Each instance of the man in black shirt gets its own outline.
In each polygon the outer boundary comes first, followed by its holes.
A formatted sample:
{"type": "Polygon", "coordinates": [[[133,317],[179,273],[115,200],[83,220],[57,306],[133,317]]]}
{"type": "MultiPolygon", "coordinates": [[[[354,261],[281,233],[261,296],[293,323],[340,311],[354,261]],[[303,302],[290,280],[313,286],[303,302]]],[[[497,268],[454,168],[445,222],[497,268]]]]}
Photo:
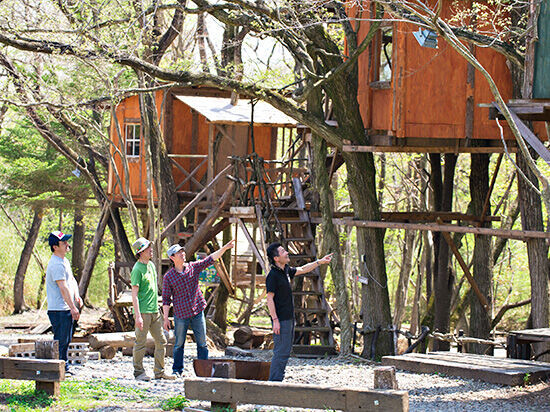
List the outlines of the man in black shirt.
{"type": "Polygon", "coordinates": [[[294,276],[310,272],[321,265],[331,263],[332,253],[320,259],[297,268],[289,266],[289,254],[280,243],[271,243],[267,249],[267,255],[272,267],[266,279],[267,303],[273,327],[273,337],[274,345],[269,377],[269,381],[283,381],[285,369],[292,347],[294,332],[294,312],[291,282],[294,276]]]}

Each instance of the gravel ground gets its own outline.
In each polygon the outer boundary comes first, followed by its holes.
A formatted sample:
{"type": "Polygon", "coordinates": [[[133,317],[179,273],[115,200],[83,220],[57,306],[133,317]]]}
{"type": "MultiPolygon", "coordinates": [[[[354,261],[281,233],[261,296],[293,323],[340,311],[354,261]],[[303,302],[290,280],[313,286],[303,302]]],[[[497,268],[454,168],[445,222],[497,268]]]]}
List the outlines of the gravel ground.
{"type": "MultiPolygon", "coordinates": [[[[408,391],[411,411],[531,411],[550,411],[550,387],[548,383],[541,383],[527,387],[512,387],[496,385],[473,380],[426,374],[416,374],[398,371],[397,376],[399,388],[408,391]]],[[[291,358],[287,368],[285,382],[296,383],[372,388],[373,384],[373,364],[352,359],[337,358],[319,359],[305,359],[291,358]]],[[[138,382],[133,379],[131,357],[124,357],[119,352],[113,360],[89,361],[84,366],[73,366],[74,376],[68,379],[86,380],[93,379],[116,378],[120,384],[142,388],[152,395],[168,397],[183,394],[183,379],[172,381],[164,381],[138,382]]],[[[186,343],[185,376],[195,376],[192,370],[192,359],[196,352],[194,344],[186,343]]],[[[251,411],[255,408],[268,411],[282,410],[277,407],[259,407],[252,405],[244,405],[238,410],[251,411]]],[[[145,361],[146,369],[152,374],[153,360],[148,357],[145,361]]],[[[209,404],[204,402],[191,402],[193,407],[208,408],[209,404]]],[[[258,353],[258,359],[270,359],[270,351],[258,353]]],[[[171,370],[172,359],[166,358],[167,371],[171,370]]],[[[222,357],[223,353],[213,351],[210,357],[222,357]]],[[[286,411],[305,411],[297,408],[285,408],[286,411]]]]}

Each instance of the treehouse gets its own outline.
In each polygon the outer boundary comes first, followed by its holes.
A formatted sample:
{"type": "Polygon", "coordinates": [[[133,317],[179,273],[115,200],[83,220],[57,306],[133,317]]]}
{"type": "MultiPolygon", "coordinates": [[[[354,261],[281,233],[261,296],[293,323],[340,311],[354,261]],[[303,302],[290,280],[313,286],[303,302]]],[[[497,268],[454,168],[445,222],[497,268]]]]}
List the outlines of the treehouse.
{"type": "MultiPolygon", "coordinates": [[[[267,161],[276,159],[277,141],[280,132],[282,139],[290,139],[295,132],[296,121],[264,102],[256,102],[252,105],[250,100],[239,99],[232,105],[229,93],[206,88],[188,88],[172,90],[157,91],[155,95],[158,118],[171,163],[174,180],[181,201],[190,200],[230,163],[230,156],[244,157],[254,152],[267,161]]],[[[109,170],[108,193],[118,203],[122,204],[127,186],[134,202],[138,207],[147,205],[146,167],[138,96],[132,96],[123,100],[116,108],[116,117],[112,119],[110,134],[112,142],[111,151],[114,160],[109,170]]],[[[215,195],[220,196],[228,185],[221,181],[215,188],[215,195]]]]}
{"type": "MultiPolygon", "coordinates": [[[[359,86],[358,99],[365,126],[371,139],[371,146],[349,146],[344,150],[427,152],[502,152],[503,148],[500,130],[494,119],[498,115],[490,107],[494,99],[486,79],[443,39],[434,32],[397,18],[392,19],[386,14],[387,20],[383,21],[370,46],[359,58],[359,86]]],[[[505,56],[488,47],[471,46],[470,50],[492,77],[506,102],[512,97],[512,79],[505,56]]],[[[370,27],[369,19],[374,19],[374,8],[371,2],[363,1],[364,8],[349,9],[349,15],[360,23],[358,38],[359,43],[366,36],[370,27]]],[[[446,19],[457,13],[457,3],[445,0],[441,12],[441,18],[446,19]]],[[[508,147],[514,147],[513,135],[505,124],[503,136],[508,147]]],[[[539,109],[544,113],[548,108],[539,109]]],[[[548,110],[545,117],[550,118],[548,110]]]]}
{"type": "MultiPolygon", "coordinates": [[[[248,306],[241,319],[249,318],[253,307],[265,297],[265,289],[258,298],[255,294],[256,288],[265,288],[265,276],[269,270],[265,256],[266,243],[278,239],[291,251],[291,264],[297,266],[313,261],[317,256],[314,236],[315,230],[306,205],[309,171],[305,164],[305,143],[296,127],[296,121],[264,102],[241,99],[233,101],[228,93],[206,88],[187,88],[159,91],[155,93],[157,115],[170,159],[181,211],[173,221],[165,227],[162,236],[177,235],[189,256],[210,246],[206,244],[225,228],[235,224],[235,237],[244,235],[253,254],[233,255],[229,269],[220,261],[215,263],[215,270],[231,295],[248,306]],[[245,299],[234,294],[240,288],[245,299]]],[[[138,96],[125,98],[117,107],[110,129],[112,162],[109,170],[108,193],[116,204],[123,205],[130,194],[137,207],[147,206],[147,167],[138,96]]],[[[298,281],[294,290],[297,319],[295,352],[326,354],[335,352],[330,318],[331,312],[325,297],[321,273],[317,269],[298,281]]],[[[120,329],[133,329],[133,319],[128,309],[131,304],[128,293],[113,287],[119,278],[118,269],[130,265],[124,261],[112,265],[110,306],[120,329]]],[[[215,301],[216,287],[207,302],[215,301]]],[[[211,306],[207,311],[208,317],[213,314],[211,306]]],[[[154,201],[159,200],[153,189],[154,201]]],[[[335,168],[334,161],[327,159],[335,168]]]]}

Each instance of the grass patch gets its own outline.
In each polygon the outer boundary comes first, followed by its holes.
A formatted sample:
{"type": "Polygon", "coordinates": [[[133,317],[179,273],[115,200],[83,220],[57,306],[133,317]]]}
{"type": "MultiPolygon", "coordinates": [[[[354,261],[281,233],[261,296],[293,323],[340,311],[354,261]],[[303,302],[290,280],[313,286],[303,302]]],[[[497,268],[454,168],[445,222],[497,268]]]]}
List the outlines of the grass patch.
{"type": "Polygon", "coordinates": [[[8,410],[14,412],[21,412],[35,410],[63,409],[67,408],[86,409],[106,404],[110,405],[148,401],[158,401],[154,397],[147,395],[146,391],[137,388],[129,387],[120,384],[114,379],[103,379],[94,381],[78,381],[74,380],[61,382],[59,399],[50,398],[47,394],[41,391],[35,391],[35,384],[31,381],[24,381],[0,380],[0,405],[6,405],[8,410]]]}
{"type": "Polygon", "coordinates": [[[161,409],[165,411],[176,410],[183,410],[183,408],[189,405],[189,400],[182,395],[176,395],[178,396],[171,397],[161,401],[160,405],[161,409]]]}

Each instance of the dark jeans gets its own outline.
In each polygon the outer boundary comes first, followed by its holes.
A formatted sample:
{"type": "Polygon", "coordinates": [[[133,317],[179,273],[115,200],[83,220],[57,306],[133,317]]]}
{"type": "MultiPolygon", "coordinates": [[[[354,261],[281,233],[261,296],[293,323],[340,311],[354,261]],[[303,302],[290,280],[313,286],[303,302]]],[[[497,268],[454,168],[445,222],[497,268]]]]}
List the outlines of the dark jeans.
{"type": "Polygon", "coordinates": [[[274,344],[273,353],[270,369],[269,381],[282,381],[284,378],[286,365],[288,361],[292,348],[294,333],[294,319],[280,321],[280,334],[273,334],[273,340],[274,344]]]}
{"type": "Polygon", "coordinates": [[[71,312],[67,310],[68,311],[48,311],[48,315],[51,323],[54,334],[54,340],[59,341],[59,359],[66,361],[65,368],[68,369],[68,347],[73,335],[73,321],[71,312]]]}
{"type": "Polygon", "coordinates": [[[197,355],[198,359],[208,359],[208,352],[206,340],[206,325],[204,312],[202,312],[193,317],[182,319],[174,316],[175,330],[175,343],[173,353],[173,373],[182,373],[184,360],[184,347],[188,328],[191,326],[197,347],[197,355]]]}

